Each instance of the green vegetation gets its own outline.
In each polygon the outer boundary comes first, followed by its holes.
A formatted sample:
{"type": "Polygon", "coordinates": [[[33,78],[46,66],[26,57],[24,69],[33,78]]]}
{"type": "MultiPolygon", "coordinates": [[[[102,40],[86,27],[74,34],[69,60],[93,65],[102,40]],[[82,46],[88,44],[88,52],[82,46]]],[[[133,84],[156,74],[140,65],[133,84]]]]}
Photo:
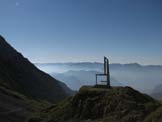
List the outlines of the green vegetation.
{"type": "Polygon", "coordinates": [[[162,122],[162,106],[160,107],[149,115],[145,120],[145,122],[162,122]]]}
{"type": "Polygon", "coordinates": [[[28,118],[35,113],[39,112],[45,108],[46,108],[51,105],[47,102],[43,101],[34,100],[29,97],[23,95],[17,92],[10,89],[3,87],[5,86],[0,86],[0,118],[1,118],[0,120],[6,122],[12,121],[13,122],[22,122],[28,118]]]}
{"type": "Polygon", "coordinates": [[[12,98],[14,98],[23,102],[24,102],[24,103],[26,106],[26,108],[31,110],[32,111],[39,111],[44,108],[47,108],[49,106],[51,106],[49,105],[51,104],[46,101],[40,101],[42,100],[38,101],[34,100],[30,98],[19,93],[12,90],[8,89],[5,88],[0,86],[0,92],[12,98]]]}
{"type": "Polygon", "coordinates": [[[30,119],[29,122],[83,122],[81,121],[89,122],[93,121],[110,122],[140,122],[144,121],[149,122],[153,122],[148,120],[157,116],[154,115],[161,116],[156,114],[157,113],[162,111],[157,109],[161,106],[160,102],[157,101],[148,96],[149,95],[142,94],[135,90],[129,87],[113,87],[109,89],[100,87],[99,88],[93,87],[83,86],[79,91],[74,97],[71,97],[63,101],[58,104],[51,107],[38,114],[37,114],[30,119]],[[153,114],[154,110],[156,113],[154,113],[153,114]]]}

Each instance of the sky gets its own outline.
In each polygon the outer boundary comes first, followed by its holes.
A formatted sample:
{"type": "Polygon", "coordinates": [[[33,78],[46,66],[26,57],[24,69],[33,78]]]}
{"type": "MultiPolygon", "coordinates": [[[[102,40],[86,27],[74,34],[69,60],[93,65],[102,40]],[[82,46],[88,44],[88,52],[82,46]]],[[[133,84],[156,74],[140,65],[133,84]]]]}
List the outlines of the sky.
{"type": "Polygon", "coordinates": [[[103,56],[107,56],[111,63],[133,63],[135,62],[146,65],[154,64],[157,65],[162,65],[162,1],[160,0],[0,0],[0,34],[15,48],[31,61],[35,63],[44,63],[67,62],[99,62],[103,61],[103,56]]]}

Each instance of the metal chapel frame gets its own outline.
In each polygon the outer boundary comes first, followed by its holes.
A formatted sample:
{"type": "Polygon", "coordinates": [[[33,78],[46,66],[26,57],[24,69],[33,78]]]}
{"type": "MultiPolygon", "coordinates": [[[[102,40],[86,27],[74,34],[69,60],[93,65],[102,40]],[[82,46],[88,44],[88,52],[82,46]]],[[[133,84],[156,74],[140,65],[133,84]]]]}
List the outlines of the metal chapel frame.
{"type": "Polygon", "coordinates": [[[107,57],[104,57],[104,73],[102,74],[96,74],[96,86],[98,83],[98,76],[106,76],[106,81],[100,81],[102,82],[106,82],[106,84],[109,88],[110,86],[110,78],[109,65],[109,61],[107,57]]]}

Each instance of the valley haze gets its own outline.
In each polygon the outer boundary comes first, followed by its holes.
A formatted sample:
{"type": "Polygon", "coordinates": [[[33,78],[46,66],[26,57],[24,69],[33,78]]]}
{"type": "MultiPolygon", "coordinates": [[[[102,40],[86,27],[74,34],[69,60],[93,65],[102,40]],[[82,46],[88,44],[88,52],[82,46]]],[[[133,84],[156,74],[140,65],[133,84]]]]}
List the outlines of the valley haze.
{"type": "MultiPolygon", "coordinates": [[[[111,81],[112,85],[117,86],[130,86],[144,93],[150,94],[150,95],[154,94],[155,90],[156,87],[162,84],[162,66],[160,65],[141,65],[137,63],[123,64],[118,64],[110,64],[110,71],[111,81]]],[[[78,62],[74,63],[36,63],[35,65],[40,69],[48,73],[52,76],[62,81],[66,84],[72,89],[74,90],[78,90],[82,85],[94,85],[95,83],[95,74],[104,72],[103,71],[103,65],[102,63],[92,62],[78,62]]],[[[160,91],[159,90],[156,92],[161,92],[162,92],[162,90],[160,91]]],[[[161,95],[159,96],[162,96],[162,94],[160,93],[161,95]]]]}

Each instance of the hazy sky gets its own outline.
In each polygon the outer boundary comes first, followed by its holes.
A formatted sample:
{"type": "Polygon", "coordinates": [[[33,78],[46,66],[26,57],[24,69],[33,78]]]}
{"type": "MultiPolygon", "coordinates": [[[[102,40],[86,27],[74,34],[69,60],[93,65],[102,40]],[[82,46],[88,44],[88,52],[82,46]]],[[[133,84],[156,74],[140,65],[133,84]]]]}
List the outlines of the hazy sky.
{"type": "Polygon", "coordinates": [[[0,0],[0,32],[8,41],[11,44],[19,51],[33,62],[65,62],[88,61],[102,61],[104,55],[110,58],[111,63],[127,63],[136,62],[144,64],[162,64],[162,0],[0,0]]]}

